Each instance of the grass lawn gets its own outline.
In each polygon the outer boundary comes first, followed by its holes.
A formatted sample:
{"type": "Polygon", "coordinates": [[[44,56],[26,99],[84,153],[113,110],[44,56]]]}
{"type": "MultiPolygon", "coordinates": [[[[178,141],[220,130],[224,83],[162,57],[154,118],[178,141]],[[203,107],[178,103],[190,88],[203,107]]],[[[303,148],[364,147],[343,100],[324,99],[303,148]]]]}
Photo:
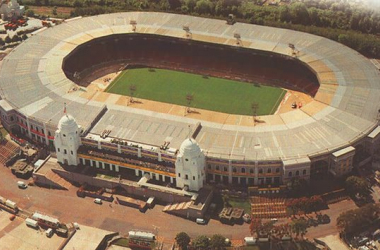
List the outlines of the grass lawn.
{"type": "Polygon", "coordinates": [[[257,115],[264,115],[273,114],[276,110],[286,92],[284,89],[242,82],[193,74],[169,70],[141,68],[139,69],[128,69],[121,73],[108,87],[105,91],[111,93],[130,96],[130,85],[135,85],[134,97],[186,106],[188,101],[186,99],[187,94],[193,94],[193,100],[190,105],[191,107],[233,114],[252,115],[252,103],[258,103],[257,115]]]}
{"type": "Polygon", "coordinates": [[[232,207],[236,207],[243,208],[245,212],[246,213],[250,214],[251,209],[251,205],[249,199],[244,200],[242,199],[237,199],[229,197],[227,197],[228,202],[232,207]]]}

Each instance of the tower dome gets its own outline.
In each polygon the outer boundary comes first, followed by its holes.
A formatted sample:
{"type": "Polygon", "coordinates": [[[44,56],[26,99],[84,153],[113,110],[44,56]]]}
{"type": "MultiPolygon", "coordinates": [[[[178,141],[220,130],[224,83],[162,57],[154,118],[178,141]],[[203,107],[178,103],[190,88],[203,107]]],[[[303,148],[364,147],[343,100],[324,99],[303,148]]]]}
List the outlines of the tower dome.
{"type": "Polygon", "coordinates": [[[201,152],[201,150],[199,146],[195,140],[190,138],[184,140],[180,147],[180,153],[181,155],[185,155],[190,157],[194,157],[198,156],[201,152]]]}
{"type": "Polygon", "coordinates": [[[78,126],[77,122],[76,121],[71,115],[65,114],[60,120],[58,124],[58,129],[60,129],[75,128],[75,130],[78,126]]]}

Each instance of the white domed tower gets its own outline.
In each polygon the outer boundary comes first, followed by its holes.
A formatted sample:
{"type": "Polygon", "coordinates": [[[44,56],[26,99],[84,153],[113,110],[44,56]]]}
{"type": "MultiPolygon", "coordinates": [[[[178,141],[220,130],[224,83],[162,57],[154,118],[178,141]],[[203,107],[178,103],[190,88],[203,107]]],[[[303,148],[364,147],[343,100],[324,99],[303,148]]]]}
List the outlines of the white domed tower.
{"type": "Polygon", "coordinates": [[[80,127],[75,120],[71,115],[66,114],[59,120],[58,128],[55,133],[54,143],[55,145],[57,158],[58,162],[64,164],[77,166],[79,162],[77,155],[77,151],[80,145],[80,127]]]}
{"type": "Polygon", "coordinates": [[[175,165],[176,177],[176,183],[177,187],[182,188],[186,186],[193,191],[199,191],[199,189],[203,187],[203,184],[205,180],[205,156],[196,141],[192,138],[188,138],[181,144],[179,152],[176,161],[175,165]]]}

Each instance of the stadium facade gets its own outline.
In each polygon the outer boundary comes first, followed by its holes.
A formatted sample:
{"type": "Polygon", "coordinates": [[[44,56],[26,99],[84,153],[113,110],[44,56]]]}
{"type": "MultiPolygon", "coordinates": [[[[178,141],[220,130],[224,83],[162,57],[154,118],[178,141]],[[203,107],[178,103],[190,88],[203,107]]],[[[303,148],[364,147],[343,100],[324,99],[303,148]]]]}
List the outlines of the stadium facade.
{"type": "MultiPolygon", "coordinates": [[[[52,146],[56,140],[58,162],[81,166],[85,165],[117,172],[127,168],[139,177],[147,173],[154,179],[174,183],[180,187],[187,186],[196,191],[202,181],[240,185],[277,185],[285,183],[294,177],[308,179],[329,174],[340,176],[350,172],[354,164],[370,158],[378,150],[380,141],[378,122],[380,105],[380,73],[368,59],[345,46],[321,37],[289,30],[238,23],[228,26],[224,21],[181,15],[159,13],[129,12],[103,15],[69,20],[60,25],[39,32],[13,50],[2,62],[0,73],[0,108],[2,124],[12,133],[24,135],[37,142],[52,146]],[[315,74],[319,87],[315,93],[313,101],[291,112],[261,117],[264,123],[257,126],[243,126],[204,121],[138,109],[120,104],[114,96],[105,99],[99,98],[97,93],[88,95],[86,88],[75,83],[75,77],[83,72],[65,72],[63,66],[66,58],[81,45],[98,38],[123,34],[143,34],[183,40],[187,39],[212,46],[223,45],[239,49],[259,51],[269,56],[279,56],[302,64],[315,74]],[[190,162],[195,164],[197,171],[193,173],[187,162],[186,153],[197,159],[190,162]],[[76,143],[60,153],[67,138],[72,138],[76,143]],[[62,116],[64,102],[72,117],[62,116]]],[[[101,69],[105,65],[91,65],[91,69],[101,69]]],[[[296,70],[292,74],[296,79],[300,73],[296,70]]],[[[235,55],[230,51],[232,62],[235,55]]],[[[144,58],[133,55],[143,62],[144,58]]]]}

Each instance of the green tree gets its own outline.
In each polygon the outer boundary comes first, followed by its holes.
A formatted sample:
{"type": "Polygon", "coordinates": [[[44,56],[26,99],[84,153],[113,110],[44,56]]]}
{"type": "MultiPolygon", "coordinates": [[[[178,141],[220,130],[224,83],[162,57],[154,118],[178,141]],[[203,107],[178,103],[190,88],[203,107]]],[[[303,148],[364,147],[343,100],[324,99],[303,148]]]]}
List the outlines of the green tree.
{"type": "Polygon", "coordinates": [[[306,25],[310,23],[310,19],[308,11],[304,3],[298,2],[296,2],[290,6],[290,11],[292,15],[292,20],[296,23],[302,24],[306,25]]]}
{"type": "Polygon", "coordinates": [[[22,40],[26,40],[28,38],[26,34],[23,34],[22,36],[22,40]]]}
{"type": "Polygon", "coordinates": [[[10,37],[8,36],[6,36],[4,40],[5,43],[11,43],[12,41],[10,37]]]}
{"type": "Polygon", "coordinates": [[[5,44],[5,43],[3,39],[1,37],[0,40],[0,46],[6,45],[5,44]]]}
{"type": "Polygon", "coordinates": [[[226,238],[223,236],[219,234],[216,234],[211,237],[210,244],[211,249],[216,250],[220,250],[225,249],[225,242],[226,238]]]}
{"type": "Polygon", "coordinates": [[[25,15],[28,17],[33,17],[35,14],[33,10],[29,9],[27,11],[26,9],[25,15]]]}
{"type": "Polygon", "coordinates": [[[57,14],[57,8],[55,5],[52,10],[52,15],[56,16],[57,14]]]}
{"type": "Polygon", "coordinates": [[[210,241],[208,237],[203,235],[196,237],[194,241],[192,241],[192,247],[197,250],[203,250],[208,249],[210,245],[210,241]]]}
{"type": "Polygon", "coordinates": [[[210,14],[212,9],[212,2],[208,0],[199,0],[198,2],[197,0],[195,7],[195,11],[200,14],[210,14]]]}
{"type": "Polygon", "coordinates": [[[181,232],[176,235],[175,239],[177,243],[180,247],[182,250],[186,250],[190,242],[190,238],[188,234],[184,232],[181,232]]]}
{"type": "Polygon", "coordinates": [[[368,204],[360,208],[347,211],[339,215],[337,219],[337,227],[343,232],[347,233],[351,233],[362,230],[362,229],[367,227],[373,223],[378,218],[380,210],[378,204],[368,204]]]}
{"type": "MultiPolygon", "coordinates": [[[[73,3],[73,6],[76,7],[83,7],[83,2],[79,0],[75,0],[73,3]]],[[[90,6],[90,3],[87,1],[85,1],[85,4],[88,6],[90,6]]]]}
{"type": "Polygon", "coordinates": [[[17,42],[21,40],[19,36],[17,35],[15,35],[11,38],[11,42],[17,42]]]}
{"type": "Polygon", "coordinates": [[[360,194],[358,195],[363,196],[367,195],[369,190],[368,183],[365,179],[360,177],[355,176],[351,176],[347,178],[345,182],[346,190],[352,195],[360,194]]]}
{"type": "Polygon", "coordinates": [[[307,230],[307,221],[304,219],[294,219],[291,224],[291,226],[292,232],[296,234],[296,236],[297,238],[300,234],[302,237],[306,234],[307,230]]]}

